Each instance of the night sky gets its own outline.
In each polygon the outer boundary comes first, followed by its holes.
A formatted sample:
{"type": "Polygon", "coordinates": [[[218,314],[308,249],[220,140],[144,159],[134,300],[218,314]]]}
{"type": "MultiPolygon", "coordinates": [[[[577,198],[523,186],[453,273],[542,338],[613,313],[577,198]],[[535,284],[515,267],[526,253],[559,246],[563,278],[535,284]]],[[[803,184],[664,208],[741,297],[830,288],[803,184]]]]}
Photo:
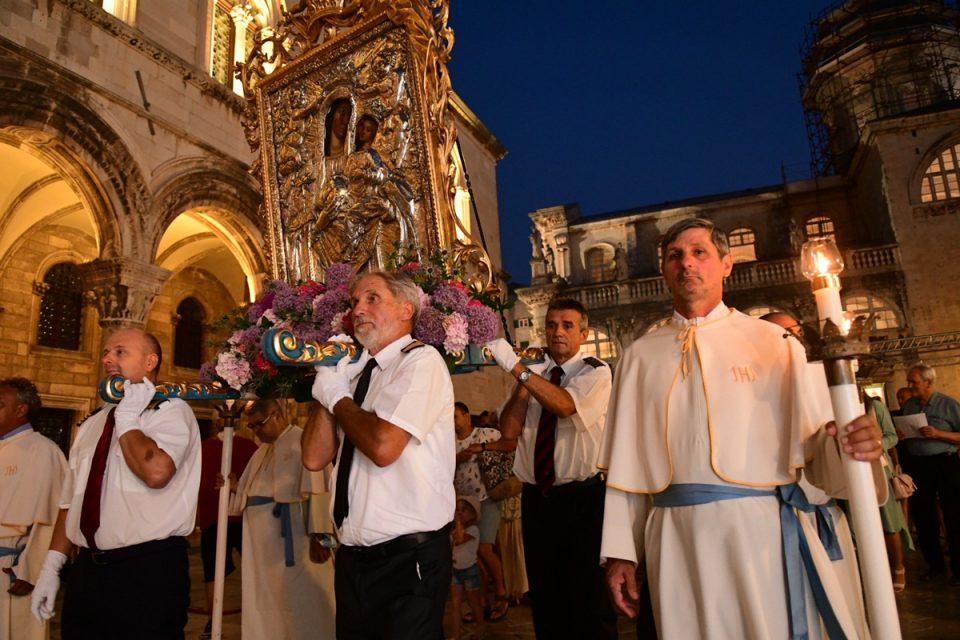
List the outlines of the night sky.
{"type": "Polygon", "coordinates": [[[498,166],[499,206],[505,268],[517,282],[529,282],[529,212],[541,207],[576,202],[586,215],[778,183],[782,162],[795,180],[807,170],[809,154],[796,77],[800,67],[799,48],[809,19],[829,4],[828,0],[712,1],[452,0],[450,22],[456,37],[450,68],[454,88],[509,150],[498,166]]]}

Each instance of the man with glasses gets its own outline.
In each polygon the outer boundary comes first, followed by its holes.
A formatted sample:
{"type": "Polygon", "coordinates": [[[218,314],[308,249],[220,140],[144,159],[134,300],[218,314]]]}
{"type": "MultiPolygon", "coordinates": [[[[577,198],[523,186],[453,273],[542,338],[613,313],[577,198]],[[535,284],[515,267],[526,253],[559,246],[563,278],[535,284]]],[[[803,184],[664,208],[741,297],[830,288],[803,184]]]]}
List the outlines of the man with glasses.
{"type": "Polygon", "coordinates": [[[300,444],[303,430],[288,421],[282,402],[275,399],[259,399],[247,409],[248,425],[262,443],[243,472],[231,501],[231,514],[243,514],[242,609],[241,629],[244,638],[299,638],[334,637],[333,569],[329,549],[322,546],[320,536],[332,532],[328,512],[328,495],[322,474],[309,472],[302,466],[300,444]]]}

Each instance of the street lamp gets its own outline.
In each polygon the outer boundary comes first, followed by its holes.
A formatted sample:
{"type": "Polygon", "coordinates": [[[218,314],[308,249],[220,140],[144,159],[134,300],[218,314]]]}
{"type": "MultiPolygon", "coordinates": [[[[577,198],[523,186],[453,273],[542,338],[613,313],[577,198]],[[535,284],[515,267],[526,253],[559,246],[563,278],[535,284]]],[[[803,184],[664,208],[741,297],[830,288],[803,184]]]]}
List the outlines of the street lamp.
{"type": "MultiPolygon", "coordinates": [[[[801,271],[811,282],[816,301],[822,337],[821,353],[815,355],[823,360],[836,424],[841,429],[863,413],[855,375],[856,354],[867,353],[866,345],[861,342],[862,330],[849,331],[851,324],[843,309],[840,293],[841,286],[839,276],[844,266],[841,253],[832,239],[817,239],[805,242],[801,255],[801,271]]],[[[870,463],[857,460],[843,452],[842,460],[866,601],[872,636],[882,640],[900,640],[901,633],[870,463]]],[[[858,330],[863,324],[857,323],[858,330]]]]}

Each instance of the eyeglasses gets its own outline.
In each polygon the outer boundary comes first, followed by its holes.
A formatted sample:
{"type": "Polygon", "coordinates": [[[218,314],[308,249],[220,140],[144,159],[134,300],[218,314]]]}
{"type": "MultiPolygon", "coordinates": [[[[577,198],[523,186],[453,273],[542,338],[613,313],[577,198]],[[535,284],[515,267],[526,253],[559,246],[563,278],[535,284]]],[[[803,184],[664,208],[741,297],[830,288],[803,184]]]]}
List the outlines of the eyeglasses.
{"type": "Polygon", "coordinates": [[[271,419],[276,415],[276,413],[272,413],[267,416],[261,420],[254,422],[249,422],[248,426],[250,429],[255,431],[263,426],[271,419]]]}

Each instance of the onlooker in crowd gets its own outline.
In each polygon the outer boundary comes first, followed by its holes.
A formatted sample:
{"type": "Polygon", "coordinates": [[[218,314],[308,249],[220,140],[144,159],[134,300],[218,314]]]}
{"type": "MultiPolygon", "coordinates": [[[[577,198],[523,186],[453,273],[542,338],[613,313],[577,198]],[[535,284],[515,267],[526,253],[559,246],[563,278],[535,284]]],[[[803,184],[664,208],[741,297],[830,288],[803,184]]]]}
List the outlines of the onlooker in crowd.
{"type": "MultiPolygon", "coordinates": [[[[223,448],[222,434],[219,429],[219,421],[213,421],[205,430],[201,426],[201,472],[198,496],[196,526],[201,529],[200,550],[205,585],[208,615],[213,610],[213,599],[219,496],[218,478],[223,448]]],[[[232,448],[231,475],[233,479],[232,486],[242,473],[257,447],[252,440],[234,435],[232,448]]],[[[225,575],[230,575],[235,569],[232,552],[242,553],[242,521],[240,516],[228,517],[225,575]]],[[[212,620],[208,620],[206,627],[200,636],[201,640],[211,637],[212,620]]]]}
{"type": "Polygon", "coordinates": [[[451,377],[440,353],[409,336],[419,312],[420,291],[408,277],[398,273],[366,272],[351,283],[350,292],[355,333],[364,350],[356,364],[344,358],[334,367],[319,367],[312,394],[324,407],[308,425],[303,437],[303,462],[308,469],[320,470],[336,458],[332,513],[341,545],[336,558],[335,586],[337,609],[337,639],[359,638],[424,639],[440,637],[452,563],[449,533],[455,507],[454,477],[455,463],[454,401],[451,377]]]}
{"type": "Polygon", "coordinates": [[[248,424],[261,443],[237,483],[230,511],[243,516],[243,546],[247,551],[243,558],[242,575],[242,636],[246,638],[282,638],[286,640],[334,637],[335,616],[333,564],[328,562],[330,553],[313,534],[333,534],[329,515],[329,497],[321,473],[308,472],[301,463],[301,438],[303,430],[288,421],[283,404],[275,399],[259,399],[247,409],[248,424]]]}
{"type": "Polygon", "coordinates": [[[187,536],[194,530],[200,473],[200,439],[196,420],[189,406],[179,398],[153,403],[155,377],[163,357],[157,338],[139,329],[119,329],[106,338],[102,360],[106,374],[124,377],[124,396],[118,405],[105,407],[82,423],[70,453],[70,469],[64,484],[51,545],[32,596],[32,612],[43,619],[51,618],[60,581],[59,572],[74,547],[79,547],[78,557],[69,575],[63,604],[62,629],[64,639],[79,638],[115,639],[138,638],[183,638],[190,592],[187,536]]]}
{"type": "Polygon", "coordinates": [[[882,430],[882,444],[886,461],[885,470],[889,485],[887,501],[880,507],[880,512],[889,562],[892,572],[894,591],[900,593],[906,588],[906,570],[904,564],[904,549],[914,550],[913,542],[905,518],[895,494],[892,483],[898,438],[889,410],[880,400],[867,395],[865,399],[867,414],[874,417],[882,430]]]}
{"type": "Polygon", "coordinates": [[[30,594],[40,574],[44,556],[49,547],[58,510],[61,487],[67,470],[67,462],[57,445],[33,429],[31,420],[35,420],[42,404],[36,387],[23,377],[0,380],[0,467],[4,474],[0,486],[0,566],[0,640],[44,640],[48,635],[47,622],[35,619],[30,614],[30,594]]]}
{"type": "Polygon", "coordinates": [[[924,364],[917,364],[908,369],[908,385],[915,395],[902,406],[903,416],[925,413],[928,425],[920,429],[923,437],[905,439],[910,458],[905,469],[912,477],[918,489],[909,499],[911,515],[917,529],[919,547],[928,566],[928,572],[921,578],[927,581],[945,574],[945,563],[940,544],[940,521],[937,511],[938,500],[946,530],[952,574],[951,584],[960,586],[960,458],[956,455],[960,441],[960,403],[955,399],[935,390],[936,374],[934,368],[924,364]]]}
{"type": "Polygon", "coordinates": [[[898,407],[895,411],[891,411],[891,416],[901,416],[903,407],[906,402],[915,395],[913,391],[910,387],[901,387],[896,392],[896,396],[898,407]]]}
{"type": "Polygon", "coordinates": [[[451,542],[453,549],[453,568],[450,591],[452,608],[453,640],[459,640],[461,623],[460,612],[464,591],[473,614],[473,620],[476,624],[474,637],[482,637],[484,632],[484,609],[481,594],[481,573],[477,562],[480,531],[477,522],[481,508],[480,501],[472,496],[458,496],[451,542]]]}
{"type": "Polygon", "coordinates": [[[503,338],[487,344],[498,364],[519,380],[501,415],[501,431],[504,438],[519,438],[514,470],[523,485],[521,510],[524,545],[535,631],[539,638],[617,638],[616,617],[607,594],[599,558],[605,484],[596,467],[612,382],[610,369],[602,360],[579,353],[589,328],[586,310],[576,299],[554,299],[548,306],[545,322],[547,362],[532,369],[521,364],[512,347],[503,338]]]}
{"type": "Polygon", "coordinates": [[[516,440],[501,440],[501,432],[495,428],[473,426],[468,406],[456,401],[454,415],[455,430],[457,438],[457,466],[454,479],[454,485],[458,496],[472,496],[478,500],[479,555],[484,573],[494,583],[495,599],[489,609],[488,615],[492,621],[501,620],[506,614],[509,606],[506,594],[502,564],[494,546],[500,522],[499,506],[488,494],[477,458],[485,451],[513,451],[516,447],[516,440]]]}

